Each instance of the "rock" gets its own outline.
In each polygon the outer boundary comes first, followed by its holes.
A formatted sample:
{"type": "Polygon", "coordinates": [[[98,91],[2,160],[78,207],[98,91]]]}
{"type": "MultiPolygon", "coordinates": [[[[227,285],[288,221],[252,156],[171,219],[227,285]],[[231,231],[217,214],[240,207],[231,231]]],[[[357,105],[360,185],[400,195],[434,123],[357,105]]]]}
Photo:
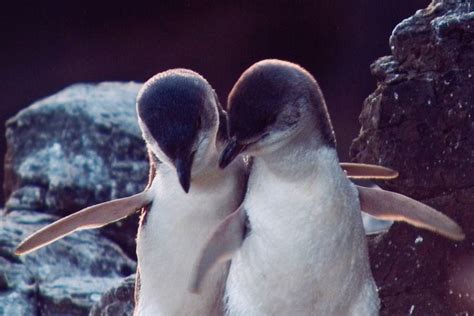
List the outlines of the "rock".
{"type": "Polygon", "coordinates": [[[426,9],[420,10],[412,17],[405,20],[396,27],[390,39],[393,55],[380,58],[371,66],[372,72],[378,81],[378,89],[366,99],[360,120],[362,126],[361,135],[352,143],[351,156],[360,161],[379,163],[393,167],[401,172],[398,181],[384,183],[387,187],[420,198],[429,198],[437,196],[446,191],[467,188],[474,185],[474,138],[468,136],[474,132],[474,111],[473,107],[474,91],[474,12],[469,11],[468,1],[435,1],[426,9]]]}
{"type": "Polygon", "coordinates": [[[124,316],[133,314],[134,304],[135,274],[124,279],[122,283],[118,286],[112,288],[105,293],[102,297],[100,301],[93,306],[90,312],[89,316],[124,316]]]}
{"type": "Polygon", "coordinates": [[[59,278],[50,283],[45,284],[39,288],[40,310],[46,315],[88,315],[91,305],[100,300],[101,296],[112,286],[118,285],[121,280],[120,278],[109,278],[105,277],[98,279],[97,277],[85,276],[80,278],[74,277],[67,277],[59,278]]]}
{"type": "Polygon", "coordinates": [[[353,142],[350,154],[354,161],[380,164],[399,170],[400,176],[397,180],[381,183],[384,188],[403,193],[426,203],[449,215],[460,223],[467,236],[465,241],[457,243],[402,224],[394,224],[389,233],[370,239],[370,249],[373,272],[380,290],[382,301],[382,315],[408,314],[421,315],[459,315],[474,311],[474,228],[473,224],[474,216],[474,120],[474,2],[463,0],[435,0],[425,9],[417,11],[413,16],[401,22],[394,30],[390,39],[392,55],[380,58],[370,68],[377,81],[377,89],[366,99],[360,116],[361,132],[353,142]]]}
{"type": "Polygon", "coordinates": [[[28,235],[58,218],[54,216],[32,211],[13,211],[9,213],[1,213],[0,246],[0,315],[87,315],[93,304],[99,301],[102,293],[112,286],[116,286],[122,281],[123,277],[130,275],[136,268],[135,262],[128,258],[117,245],[100,235],[98,231],[92,230],[77,232],[46,247],[30,254],[18,257],[13,254],[14,248],[28,235]]]}
{"type": "MultiPolygon", "coordinates": [[[[67,215],[85,207],[105,201],[134,194],[142,190],[147,183],[148,165],[145,147],[137,122],[135,110],[135,97],[141,85],[137,83],[101,83],[99,84],[79,84],[73,85],[24,109],[7,122],[7,149],[5,168],[5,179],[6,209],[11,210],[32,210],[63,216],[67,215]]],[[[135,257],[135,238],[138,218],[132,217],[126,220],[102,229],[104,234],[120,244],[129,256],[135,257]]]]}
{"type": "Polygon", "coordinates": [[[455,210],[459,213],[457,217],[467,236],[467,240],[460,242],[454,242],[428,232],[414,228],[405,224],[394,224],[389,233],[377,236],[369,241],[369,247],[373,274],[379,287],[379,293],[382,299],[382,315],[407,315],[412,305],[416,310],[413,315],[464,315],[468,312],[472,313],[474,306],[474,271],[473,230],[468,223],[472,223],[474,219],[472,212],[473,205],[458,203],[455,196],[422,201],[445,213],[455,210]]]}
{"type": "Polygon", "coordinates": [[[26,267],[16,260],[11,253],[6,254],[2,246],[0,246],[0,278],[2,283],[2,287],[0,291],[0,315],[38,315],[38,309],[36,305],[36,295],[37,291],[33,277],[26,267]]]}

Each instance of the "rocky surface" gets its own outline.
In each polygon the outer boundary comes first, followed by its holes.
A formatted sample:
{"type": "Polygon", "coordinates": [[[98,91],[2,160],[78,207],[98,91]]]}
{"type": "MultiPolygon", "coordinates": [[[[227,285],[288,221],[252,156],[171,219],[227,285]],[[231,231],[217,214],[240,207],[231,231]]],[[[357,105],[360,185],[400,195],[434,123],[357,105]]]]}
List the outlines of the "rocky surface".
{"type": "MultiPolygon", "coordinates": [[[[103,83],[99,84],[76,84],[38,102],[23,110],[7,122],[7,147],[4,188],[6,196],[6,210],[31,210],[63,216],[97,203],[134,194],[142,190],[146,184],[148,173],[148,165],[145,148],[137,122],[135,111],[135,97],[141,85],[137,83],[103,83]]],[[[135,257],[135,239],[137,224],[136,217],[107,227],[101,231],[107,236],[121,245],[129,256],[135,257]]]]}
{"type": "Polygon", "coordinates": [[[0,216],[0,315],[86,315],[94,303],[98,302],[105,291],[111,287],[119,285],[124,277],[129,275],[135,271],[136,266],[135,262],[127,257],[115,243],[101,236],[99,232],[93,230],[77,232],[46,247],[30,254],[18,257],[13,254],[14,249],[20,241],[36,230],[58,218],[53,215],[30,211],[13,211],[7,214],[3,210],[0,216]]]}
{"type": "Polygon", "coordinates": [[[474,11],[474,3],[470,9],[468,1],[435,1],[426,9],[420,10],[413,16],[400,23],[394,30],[390,40],[393,55],[380,58],[371,67],[372,72],[378,81],[378,89],[366,99],[360,120],[362,127],[361,135],[353,142],[351,156],[359,160],[386,164],[400,170],[400,179],[385,185],[402,192],[421,198],[428,198],[437,196],[446,190],[468,188],[474,186],[474,157],[473,153],[474,137],[469,137],[474,131],[474,114],[473,110],[474,88],[474,11]]]}
{"type": "Polygon", "coordinates": [[[359,137],[352,143],[351,156],[354,161],[380,164],[394,168],[400,172],[399,179],[381,184],[386,188],[406,194],[433,206],[454,218],[461,224],[467,235],[466,241],[457,243],[402,224],[395,224],[389,233],[373,238],[370,247],[373,272],[380,289],[383,315],[463,315],[474,312],[474,196],[474,1],[458,0],[435,0],[425,9],[417,11],[413,16],[401,22],[394,30],[390,40],[392,55],[380,58],[370,67],[377,80],[377,89],[366,99],[360,118],[362,127],[359,137]]]}
{"type": "Polygon", "coordinates": [[[90,312],[89,316],[119,316],[132,315],[134,307],[134,297],[135,279],[135,275],[132,275],[123,280],[121,284],[108,290],[102,297],[100,301],[93,306],[90,312]]]}
{"type": "MultiPolygon", "coordinates": [[[[141,85],[136,83],[102,83],[73,85],[28,107],[7,122],[7,137],[8,151],[6,157],[4,189],[7,195],[6,212],[0,213],[0,315],[88,315],[92,305],[101,302],[102,294],[112,288],[111,294],[117,299],[123,298],[122,281],[135,272],[135,242],[137,219],[132,218],[99,230],[77,232],[40,250],[24,256],[18,257],[13,254],[14,248],[24,238],[41,227],[61,217],[93,204],[133,194],[142,190],[146,184],[148,173],[148,163],[135,112],[135,97],[141,85]]],[[[109,304],[105,311],[120,311],[119,304],[109,304]]],[[[127,303],[120,309],[125,311],[127,303]]]]}

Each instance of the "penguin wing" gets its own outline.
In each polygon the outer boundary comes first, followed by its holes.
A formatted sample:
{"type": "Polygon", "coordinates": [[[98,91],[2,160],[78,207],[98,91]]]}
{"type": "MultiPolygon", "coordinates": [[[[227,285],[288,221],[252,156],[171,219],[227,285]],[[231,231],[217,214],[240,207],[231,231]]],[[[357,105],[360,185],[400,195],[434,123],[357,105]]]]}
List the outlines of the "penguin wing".
{"type": "Polygon", "coordinates": [[[399,174],[397,171],[381,166],[369,164],[353,163],[347,163],[343,162],[339,164],[346,173],[347,177],[354,179],[365,179],[367,180],[372,179],[387,180],[397,178],[399,174]]]}
{"type": "Polygon", "coordinates": [[[129,197],[113,200],[92,206],[79,211],[61,219],[47,226],[36,232],[24,240],[16,249],[15,254],[20,255],[28,253],[47,245],[72,233],[77,230],[98,228],[121,219],[131,214],[152,202],[153,193],[149,190],[144,191],[129,197]]]}
{"type": "Polygon", "coordinates": [[[230,260],[232,256],[240,247],[245,236],[247,215],[243,207],[240,207],[235,211],[226,217],[226,218],[216,229],[204,247],[194,270],[190,286],[190,291],[194,293],[198,293],[207,272],[217,263],[224,262],[230,260]]]}
{"type": "Polygon", "coordinates": [[[464,239],[465,235],[459,225],[447,216],[440,212],[422,203],[401,194],[384,190],[356,186],[359,192],[359,197],[361,210],[377,218],[386,220],[403,221],[416,227],[423,228],[429,230],[453,240],[459,241],[464,239]]]}

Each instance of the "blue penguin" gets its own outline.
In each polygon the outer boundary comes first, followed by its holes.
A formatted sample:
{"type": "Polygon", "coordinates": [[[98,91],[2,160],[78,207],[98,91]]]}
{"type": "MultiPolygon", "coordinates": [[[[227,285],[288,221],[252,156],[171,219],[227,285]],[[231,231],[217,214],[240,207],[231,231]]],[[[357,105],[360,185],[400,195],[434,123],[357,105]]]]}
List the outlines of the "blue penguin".
{"type": "Polygon", "coordinates": [[[150,183],[143,192],[130,197],[107,202],[93,206],[51,224],[25,240],[17,249],[18,254],[27,253],[52,242],[78,229],[96,228],[117,220],[144,208],[137,237],[137,252],[138,262],[135,315],[221,315],[221,299],[228,269],[223,267],[213,272],[200,295],[188,292],[189,280],[200,250],[216,226],[241,203],[245,191],[246,175],[246,166],[243,159],[236,160],[228,170],[218,168],[218,152],[223,148],[226,135],[226,116],[213,89],[205,79],[196,73],[185,69],[174,69],[156,75],[144,84],[137,98],[138,121],[148,148],[150,157],[150,183]]]}
{"type": "Polygon", "coordinates": [[[444,215],[418,202],[392,192],[354,186],[341,168],[335,146],[335,137],[323,95],[316,81],[306,70],[292,63],[276,60],[265,60],[255,64],[244,72],[233,88],[228,99],[229,131],[230,138],[220,157],[220,166],[225,167],[241,154],[250,155],[252,163],[246,196],[241,206],[221,223],[203,249],[191,287],[193,291],[198,291],[205,274],[215,262],[232,261],[226,284],[225,298],[227,315],[378,315],[380,305],[376,287],[369,266],[366,238],[361,217],[361,209],[380,218],[401,220],[436,231],[455,240],[465,237],[458,225],[444,215]],[[397,206],[406,207],[401,211],[397,210],[397,206]]]}

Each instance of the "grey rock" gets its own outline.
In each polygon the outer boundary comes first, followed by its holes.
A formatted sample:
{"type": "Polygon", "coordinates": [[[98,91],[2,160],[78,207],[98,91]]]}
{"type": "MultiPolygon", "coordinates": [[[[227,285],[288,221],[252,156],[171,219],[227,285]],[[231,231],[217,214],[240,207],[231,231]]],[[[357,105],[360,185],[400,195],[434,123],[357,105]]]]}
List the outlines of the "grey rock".
{"type": "Polygon", "coordinates": [[[123,280],[121,284],[108,290],[102,297],[100,301],[93,306],[90,312],[89,316],[122,316],[133,315],[134,303],[135,275],[131,275],[123,280]]]}
{"type": "Polygon", "coordinates": [[[1,245],[0,248],[0,278],[2,283],[2,287],[0,291],[0,315],[34,315],[38,314],[38,309],[36,303],[36,298],[37,290],[33,276],[24,265],[20,264],[10,253],[5,256],[5,251],[1,245]]]}
{"type": "Polygon", "coordinates": [[[463,0],[435,0],[425,9],[418,11],[395,28],[390,39],[392,55],[380,58],[370,68],[377,81],[377,89],[366,99],[360,116],[361,132],[353,142],[350,154],[354,161],[380,164],[399,170],[400,176],[397,180],[380,183],[384,188],[403,193],[435,207],[458,221],[467,235],[467,239],[459,244],[403,224],[394,224],[390,232],[370,239],[370,248],[372,267],[382,300],[382,315],[414,314],[419,315],[460,315],[467,312],[474,312],[474,252],[474,231],[472,211],[474,204],[474,2],[463,0]]]}
{"type": "Polygon", "coordinates": [[[93,230],[77,232],[46,247],[30,254],[18,257],[13,254],[14,249],[23,238],[58,218],[54,216],[31,211],[13,211],[9,213],[1,213],[0,246],[0,311],[2,315],[87,315],[93,304],[99,301],[102,293],[112,286],[118,285],[124,277],[132,273],[136,267],[135,262],[128,258],[119,247],[93,230]]]}
{"type": "MultiPolygon", "coordinates": [[[[61,216],[67,215],[85,207],[105,201],[134,194],[142,190],[147,183],[148,167],[145,147],[137,122],[135,110],[135,97],[141,85],[137,83],[101,83],[99,84],[76,84],[35,103],[20,112],[7,122],[7,148],[4,185],[7,210],[33,210],[61,216]]],[[[129,256],[135,257],[135,238],[138,218],[132,217],[126,220],[102,229],[104,234],[120,244],[129,256]]]]}
{"type": "Polygon", "coordinates": [[[42,314],[49,315],[87,315],[93,304],[99,301],[101,297],[110,287],[118,285],[121,281],[121,278],[113,277],[103,277],[81,276],[80,278],[76,277],[62,277],[48,283],[46,283],[39,287],[39,301],[42,314]]]}
{"type": "Polygon", "coordinates": [[[419,11],[396,27],[390,39],[393,55],[380,58],[371,67],[372,72],[378,81],[378,89],[365,100],[360,119],[362,127],[361,133],[352,145],[351,156],[358,160],[384,164],[400,170],[400,178],[396,181],[385,183],[387,187],[421,198],[429,198],[437,196],[448,189],[468,188],[474,185],[474,151],[474,139],[468,136],[474,132],[473,116],[474,80],[474,3],[470,8],[467,1],[435,1],[428,8],[419,11]],[[450,23],[446,21],[458,21],[450,23]]]}
{"type": "Polygon", "coordinates": [[[474,17],[472,10],[474,4],[472,0],[434,0],[426,9],[420,10],[414,15],[406,19],[396,26],[390,39],[392,54],[396,60],[400,62],[402,70],[429,71],[444,71],[448,65],[463,63],[472,63],[473,59],[472,51],[464,49],[472,45],[472,37],[474,22],[474,17]]]}

